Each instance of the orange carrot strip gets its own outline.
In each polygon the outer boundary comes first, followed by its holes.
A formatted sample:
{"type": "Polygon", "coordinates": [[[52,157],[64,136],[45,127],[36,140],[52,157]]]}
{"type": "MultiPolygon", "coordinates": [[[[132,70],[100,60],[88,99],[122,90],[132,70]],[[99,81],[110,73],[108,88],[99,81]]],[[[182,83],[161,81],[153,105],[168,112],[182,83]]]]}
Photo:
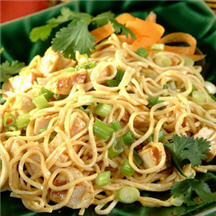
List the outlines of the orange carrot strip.
{"type": "Polygon", "coordinates": [[[160,40],[160,43],[164,43],[164,44],[168,43],[177,42],[183,42],[189,44],[187,45],[191,45],[189,47],[177,46],[170,46],[166,45],[165,48],[166,51],[174,52],[185,55],[193,55],[195,51],[197,42],[195,38],[189,34],[185,33],[178,32],[176,33],[172,33],[165,36],[160,40]]]}
{"type": "Polygon", "coordinates": [[[156,14],[155,13],[151,11],[147,17],[146,17],[145,21],[150,21],[148,22],[156,23],[156,14]]]}
{"type": "Polygon", "coordinates": [[[194,55],[186,55],[191,58],[196,62],[197,61],[199,61],[205,58],[207,56],[205,55],[200,55],[196,54],[194,55]]]}
{"type": "Polygon", "coordinates": [[[112,24],[107,24],[103,26],[96,29],[92,31],[91,32],[91,33],[94,37],[96,41],[96,43],[100,42],[101,41],[109,36],[113,33],[115,32],[113,28],[112,29],[112,24]]]}
{"type": "Polygon", "coordinates": [[[156,43],[155,39],[151,37],[143,37],[136,39],[132,44],[132,48],[135,52],[139,47],[142,47],[146,49],[150,49],[151,45],[155,43],[156,43]]]}
{"type": "Polygon", "coordinates": [[[118,22],[124,25],[129,21],[134,21],[136,18],[128,13],[124,13],[115,18],[118,22]]]}
{"type": "Polygon", "coordinates": [[[147,21],[138,18],[137,17],[135,21],[130,21],[126,23],[126,27],[127,27],[135,34],[136,38],[145,37],[151,37],[156,41],[154,42],[158,42],[163,34],[165,30],[164,30],[163,26],[162,26],[158,24],[147,21]]]}

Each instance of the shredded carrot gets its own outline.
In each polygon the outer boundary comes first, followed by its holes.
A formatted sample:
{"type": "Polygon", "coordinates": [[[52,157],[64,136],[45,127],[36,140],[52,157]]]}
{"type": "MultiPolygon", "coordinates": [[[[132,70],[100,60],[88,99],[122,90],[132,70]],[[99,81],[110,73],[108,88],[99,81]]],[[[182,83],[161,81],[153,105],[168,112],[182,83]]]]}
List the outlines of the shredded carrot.
{"type": "Polygon", "coordinates": [[[170,46],[166,45],[165,48],[166,51],[174,52],[179,54],[188,55],[193,55],[195,51],[197,42],[195,38],[189,34],[185,33],[178,32],[176,33],[172,33],[165,36],[160,40],[160,43],[165,43],[163,44],[177,42],[181,42],[185,43],[189,45],[189,47],[179,46],[170,46]]]}
{"type": "Polygon", "coordinates": [[[117,17],[116,18],[117,21],[123,25],[124,25],[128,22],[130,21],[134,21],[136,18],[130,14],[128,13],[124,13],[122,14],[117,17]]]}
{"type": "Polygon", "coordinates": [[[150,49],[151,45],[155,43],[155,40],[153,38],[149,37],[143,37],[136,39],[132,44],[132,48],[135,52],[139,47],[142,47],[146,49],[150,49]]]}
{"type": "Polygon", "coordinates": [[[148,22],[156,23],[156,14],[155,13],[151,11],[147,17],[146,17],[145,21],[150,21],[148,22]]]}
{"type": "Polygon", "coordinates": [[[138,18],[137,17],[135,21],[130,21],[126,23],[126,27],[127,27],[134,33],[137,38],[143,37],[151,37],[157,42],[159,41],[165,30],[164,30],[163,26],[160,25],[155,23],[149,22],[138,18]]]}
{"type": "Polygon", "coordinates": [[[186,55],[191,58],[196,62],[197,61],[199,61],[205,58],[207,56],[205,55],[200,55],[196,54],[194,55],[186,55]]]}
{"type": "Polygon", "coordinates": [[[112,24],[107,24],[103,26],[96,29],[92,31],[91,30],[91,34],[94,36],[96,43],[97,43],[101,41],[109,36],[113,33],[114,33],[114,29],[112,28],[112,24]]]}

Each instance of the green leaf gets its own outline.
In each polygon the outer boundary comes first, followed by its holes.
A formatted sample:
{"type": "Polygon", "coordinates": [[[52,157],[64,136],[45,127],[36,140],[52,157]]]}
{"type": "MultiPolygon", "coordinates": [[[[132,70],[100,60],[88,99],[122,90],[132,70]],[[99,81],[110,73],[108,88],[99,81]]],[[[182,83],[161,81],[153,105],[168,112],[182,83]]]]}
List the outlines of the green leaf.
{"type": "Polygon", "coordinates": [[[206,203],[210,203],[216,201],[216,192],[212,192],[210,187],[206,181],[208,180],[212,180],[212,178],[215,182],[216,177],[212,174],[208,173],[203,175],[205,176],[199,179],[186,179],[182,181],[179,181],[174,184],[171,189],[171,193],[173,196],[174,197],[181,197],[183,194],[184,198],[184,203],[189,206],[198,204],[202,202],[206,203]]]}
{"type": "Polygon", "coordinates": [[[87,19],[91,17],[89,14],[85,13],[81,13],[72,11],[68,8],[63,8],[61,9],[61,13],[58,17],[48,20],[46,25],[41,26],[33,28],[30,34],[30,40],[33,42],[40,40],[44,41],[47,40],[51,33],[53,29],[57,27],[62,24],[67,23],[67,22],[72,20],[75,18],[83,18],[83,17],[87,18],[87,19]]]}
{"type": "Polygon", "coordinates": [[[58,26],[57,24],[49,24],[45,25],[38,27],[33,28],[31,32],[30,33],[30,40],[33,42],[37,42],[39,40],[45,41],[50,35],[53,29],[54,28],[58,26]]]}
{"type": "Polygon", "coordinates": [[[207,158],[206,153],[209,153],[210,143],[208,140],[202,138],[198,138],[194,139],[193,137],[181,136],[176,135],[172,137],[173,141],[174,142],[167,144],[165,144],[166,147],[170,152],[172,156],[173,161],[178,170],[182,173],[182,166],[185,164],[190,163],[194,166],[197,166],[202,164],[202,160],[207,158]]]}
{"type": "Polygon", "coordinates": [[[2,47],[0,50],[0,54],[2,54],[4,52],[4,48],[2,47]]]}
{"type": "Polygon", "coordinates": [[[53,40],[52,43],[54,50],[58,51],[62,51],[65,57],[71,58],[75,59],[75,52],[78,51],[82,54],[86,54],[90,55],[92,50],[94,49],[94,38],[90,33],[88,30],[89,18],[84,18],[80,19],[76,18],[66,27],[62,28],[59,32],[57,32],[56,36],[53,40]]]}
{"type": "Polygon", "coordinates": [[[7,82],[9,78],[13,75],[18,74],[20,71],[25,65],[23,62],[15,61],[14,61],[11,63],[10,63],[7,61],[6,61],[0,65],[0,82],[7,82]]]}
{"type": "Polygon", "coordinates": [[[98,27],[100,27],[108,23],[109,19],[115,18],[114,17],[114,13],[110,12],[112,11],[106,11],[108,12],[104,12],[100,14],[99,14],[92,19],[92,23],[96,25],[98,27]]]}
{"type": "Polygon", "coordinates": [[[132,31],[128,28],[121,24],[117,21],[114,19],[110,19],[110,22],[115,30],[115,31],[117,34],[122,33],[128,38],[129,33],[130,34],[133,41],[134,40],[136,39],[136,37],[132,31]]]}

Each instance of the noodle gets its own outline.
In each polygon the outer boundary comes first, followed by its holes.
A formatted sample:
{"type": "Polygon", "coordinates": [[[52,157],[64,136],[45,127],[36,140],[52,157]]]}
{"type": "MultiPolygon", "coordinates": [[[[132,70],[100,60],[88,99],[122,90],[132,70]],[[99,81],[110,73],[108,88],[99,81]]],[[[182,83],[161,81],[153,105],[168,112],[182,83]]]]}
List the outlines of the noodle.
{"type": "MultiPolygon", "coordinates": [[[[21,198],[26,208],[39,212],[49,212],[66,206],[81,209],[79,214],[83,215],[86,209],[92,204],[96,205],[95,210],[97,214],[109,214],[118,202],[115,195],[117,190],[124,186],[130,186],[140,190],[160,192],[169,190],[176,181],[184,178],[172,165],[163,144],[160,140],[160,131],[164,130],[167,136],[176,134],[189,136],[196,135],[203,126],[216,130],[215,120],[216,116],[215,110],[216,104],[210,97],[205,88],[205,82],[200,73],[200,67],[190,67],[184,66],[184,60],[182,56],[176,53],[161,51],[155,53],[151,56],[144,58],[136,54],[127,43],[121,43],[118,37],[114,34],[97,46],[91,57],[91,61],[96,61],[96,67],[86,70],[86,81],[72,86],[70,93],[59,100],[51,100],[49,107],[43,109],[33,108],[27,111],[30,115],[30,122],[25,130],[9,131],[2,126],[5,113],[12,113],[16,116],[25,112],[18,105],[17,98],[24,98],[31,101],[37,95],[39,90],[52,79],[65,74],[63,64],[60,71],[51,71],[47,76],[43,75],[40,69],[41,57],[35,57],[29,66],[23,69],[23,74],[27,71],[35,71],[37,78],[26,91],[3,88],[1,91],[7,99],[6,103],[0,107],[0,155],[2,163],[0,174],[0,185],[2,189],[8,184],[12,196],[21,198]],[[110,114],[100,120],[109,125],[116,120],[122,123],[122,130],[113,133],[109,140],[105,141],[94,135],[94,123],[97,117],[95,113],[95,106],[98,103],[113,105],[110,114]],[[109,159],[108,151],[114,141],[130,130],[136,139],[131,145],[125,145],[124,151],[117,157],[109,159]],[[157,163],[150,167],[139,166],[135,163],[133,151],[144,152],[151,148],[158,152],[157,163]],[[95,180],[99,172],[111,170],[111,180],[109,184],[104,186],[96,186],[95,180]],[[205,95],[207,102],[203,105],[195,103],[190,96],[193,86],[205,95]],[[159,66],[154,62],[155,58],[164,55],[176,60],[177,64],[166,67],[159,66]],[[119,169],[127,158],[130,165],[135,171],[134,175],[126,178],[119,169]],[[119,68],[125,71],[123,77],[118,86],[110,87],[106,84],[106,80],[114,80],[119,68]],[[148,105],[148,96],[157,97],[160,101],[149,110],[148,105]],[[176,89],[166,89],[162,87],[172,81],[176,84],[176,89]],[[39,120],[45,125],[38,129],[39,120]],[[90,105],[83,111],[80,107],[90,105]],[[44,131],[38,132],[44,127],[44,131]],[[87,100],[84,96],[89,96],[87,100]],[[152,136],[152,141],[148,140],[152,136]]],[[[171,198],[165,201],[151,197],[141,197],[137,200],[144,206],[156,207],[165,206],[172,206],[171,198]]],[[[216,165],[203,165],[189,168],[198,172],[216,171],[216,165]]],[[[72,59],[70,65],[74,65],[72,59]]]]}

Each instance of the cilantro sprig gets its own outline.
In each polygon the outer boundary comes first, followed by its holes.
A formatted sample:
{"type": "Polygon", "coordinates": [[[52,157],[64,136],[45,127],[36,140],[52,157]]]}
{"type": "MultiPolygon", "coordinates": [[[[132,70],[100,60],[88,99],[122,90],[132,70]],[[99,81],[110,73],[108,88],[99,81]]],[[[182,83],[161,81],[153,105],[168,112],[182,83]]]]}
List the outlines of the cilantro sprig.
{"type": "Polygon", "coordinates": [[[14,61],[11,63],[10,63],[7,61],[6,61],[0,65],[0,82],[7,82],[9,78],[13,75],[18,74],[20,71],[25,65],[23,62],[15,61],[14,61]]]}
{"type": "Polygon", "coordinates": [[[194,137],[180,136],[176,135],[172,137],[172,142],[168,144],[165,144],[165,147],[170,151],[172,158],[174,164],[181,174],[185,176],[185,175],[182,170],[183,165],[190,163],[194,166],[197,166],[202,164],[202,160],[207,158],[206,154],[209,152],[210,148],[210,142],[207,140],[203,138],[198,138],[194,139],[194,137]]]}
{"type": "Polygon", "coordinates": [[[114,19],[114,14],[109,11],[101,13],[94,17],[86,13],[76,12],[72,11],[68,8],[62,8],[61,13],[58,17],[48,20],[46,25],[41,26],[33,28],[30,34],[30,39],[32,42],[36,42],[39,40],[45,41],[49,38],[53,30],[60,27],[60,30],[56,32],[55,36],[52,40],[52,46],[55,51],[61,51],[65,57],[75,59],[75,52],[78,51],[82,54],[86,54],[90,55],[92,51],[95,47],[95,41],[94,37],[90,33],[89,29],[93,27],[96,28],[104,25],[108,23],[111,23],[114,29],[117,34],[122,33],[128,38],[129,33],[132,39],[135,39],[135,36],[132,31],[114,19]]]}
{"type": "Polygon", "coordinates": [[[179,181],[174,184],[171,189],[171,193],[174,198],[183,196],[184,205],[185,204],[188,206],[196,205],[200,203],[210,203],[216,201],[216,194],[215,189],[216,175],[215,175],[211,173],[205,173],[207,174],[202,174],[201,177],[197,177],[196,179],[186,179],[182,181],[179,181]]]}

